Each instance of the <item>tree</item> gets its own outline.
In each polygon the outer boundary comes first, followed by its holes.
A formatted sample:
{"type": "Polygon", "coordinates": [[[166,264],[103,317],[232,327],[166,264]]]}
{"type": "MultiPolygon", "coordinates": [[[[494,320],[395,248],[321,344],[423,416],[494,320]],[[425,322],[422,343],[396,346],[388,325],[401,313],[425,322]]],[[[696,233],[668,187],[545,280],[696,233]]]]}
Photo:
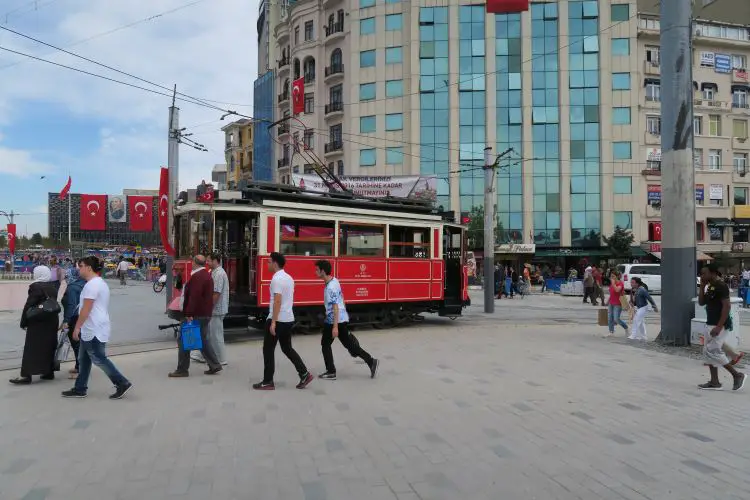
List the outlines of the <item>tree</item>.
{"type": "Polygon", "coordinates": [[[602,238],[601,233],[594,230],[591,230],[583,239],[583,247],[590,247],[601,246],[602,238]]]}
{"type": "MultiPolygon", "coordinates": [[[[470,249],[475,250],[482,250],[484,246],[484,208],[481,206],[473,206],[469,214],[468,233],[468,244],[470,249]]],[[[503,224],[498,221],[495,230],[495,244],[509,242],[509,237],[508,233],[504,228],[503,224]]]]}
{"type": "Polygon", "coordinates": [[[5,236],[0,236],[0,248],[4,248],[7,247],[7,240],[5,236]]]}
{"type": "Polygon", "coordinates": [[[33,234],[29,242],[33,245],[41,245],[43,241],[43,238],[41,234],[37,232],[33,234]]]}
{"type": "Polygon", "coordinates": [[[608,237],[605,236],[602,238],[604,242],[610,249],[615,258],[622,258],[630,256],[630,250],[634,240],[634,236],[630,231],[617,226],[612,234],[608,237]]]}

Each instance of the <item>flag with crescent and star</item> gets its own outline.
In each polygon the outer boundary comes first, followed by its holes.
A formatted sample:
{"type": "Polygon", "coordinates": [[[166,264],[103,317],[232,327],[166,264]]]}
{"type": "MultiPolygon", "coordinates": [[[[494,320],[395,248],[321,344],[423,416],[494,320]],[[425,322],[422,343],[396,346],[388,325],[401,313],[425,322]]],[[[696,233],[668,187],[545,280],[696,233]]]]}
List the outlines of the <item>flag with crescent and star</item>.
{"type": "Polygon", "coordinates": [[[304,78],[300,78],[293,81],[292,90],[293,114],[300,114],[304,112],[304,78]]]}
{"type": "Polygon", "coordinates": [[[98,195],[82,194],[80,197],[80,230],[104,231],[106,227],[106,217],[107,195],[98,195]]]}
{"type": "Polygon", "coordinates": [[[60,200],[64,200],[67,196],[71,188],[72,182],[72,178],[69,176],[66,184],[59,194],[59,198],[60,200]]]}
{"type": "Polygon", "coordinates": [[[168,222],[169,210],[170,210],[168,197],[169,189],[169,171],[167,167],[162,167],[160,174],[159,194],[158,205],[158,216],[161,241],[166,253],[171,256],[175,256],[176,253],[174,248],[169,241],[168,222]]]}
{"type": "Polygon", "coordinates": [[[130,225],[130,230],[136,232],[150,232],[153,228],[153,214],[152,210],[153,204],[153,198],[150,196],[128,196],[128,214],[130,225]]]}
{"type": "Polygon", "coordinates": [[[10,253],[13,254],[15,253],[16,241],[16,224],[7,224],[7,242],[10,253]]]}

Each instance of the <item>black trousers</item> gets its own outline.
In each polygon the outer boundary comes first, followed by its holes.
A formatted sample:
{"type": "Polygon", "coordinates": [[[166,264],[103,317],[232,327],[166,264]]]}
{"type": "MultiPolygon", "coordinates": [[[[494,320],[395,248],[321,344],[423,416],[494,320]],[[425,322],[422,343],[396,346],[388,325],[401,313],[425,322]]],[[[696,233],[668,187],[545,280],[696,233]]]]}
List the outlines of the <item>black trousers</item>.
{"type": "Polygon", "coordinates": [[[299,355],[292,346],[292,331],[294,323],[290,322],[276,322],[275,336],[271,334],[270,329],[271,321],[267,321],[263,344],[264,372],[263,383],[269,383],[273,382],[275,367],[275,350],[277,343],[280,344],[282,351],[285,355],[293,364],[298,374],[301,378],[307,375],[308,371],[304,363],[299,355]]]}
{"type": "MultiPolygon", "coordinates": [[[[216,355],[208,338],[208,327],[210,318],[193,318],[199,323],[202,346],[201,352],[209,368],[212,369],[220,368],[221,366],[217,359],[216,355]]],[[[187,373],[190,366],[190,355],[191,351],[183,349],[182,340],[182,336],[178,334],[178,359],[177,372],[187,373]]]]}
{"type": "Polygon", "coordinates": [[[71,346],[74,352],[75,356],[75,369],[78,370],[79,368],[79,362],[78,357],[80,344],[80,340],[73,340],[72,334],[75,328],[76,324],[78,320],[78,314],[72,317],[68,325],[69,326],[67,335],[71,346]]]}
{"type": "MultiPolygon", "coordinates": [[[[364,360],[368,366],[372,365],[373,359],[371,355],[363,349],[350,333],[348,329],[348,323],[338,323],[338,338],[343,345],[353,357],[358,357],[364,360]]],[[[321,342],[322,352],[327,372],[336,373],[336,369],[333,356],[332,345],[334,341],[333,334],[333,325],[329,324],[324,324],[321,342]]]]}

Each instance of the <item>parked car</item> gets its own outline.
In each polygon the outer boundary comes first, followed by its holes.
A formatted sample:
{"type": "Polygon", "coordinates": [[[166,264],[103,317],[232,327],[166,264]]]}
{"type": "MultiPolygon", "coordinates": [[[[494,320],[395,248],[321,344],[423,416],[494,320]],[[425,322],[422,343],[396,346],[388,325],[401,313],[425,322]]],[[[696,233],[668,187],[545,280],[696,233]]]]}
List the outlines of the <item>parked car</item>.
{"type": "Polygon", "coordinates": [[[651,293],[661,293],[661,271],[660,264],[620,264],[617,268],[621,275],[624,282],[625,291],[629,293],[631,290],[631,285],[630,280],[635,277],[640,278],[651,293]]]}

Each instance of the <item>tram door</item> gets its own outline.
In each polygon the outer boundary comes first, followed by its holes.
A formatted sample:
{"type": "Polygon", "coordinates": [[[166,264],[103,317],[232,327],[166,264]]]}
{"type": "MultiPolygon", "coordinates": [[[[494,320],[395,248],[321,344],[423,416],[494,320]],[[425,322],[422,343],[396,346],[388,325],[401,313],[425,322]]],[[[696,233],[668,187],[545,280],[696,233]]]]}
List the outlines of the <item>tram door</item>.
{"type": "Polygon", "coordinates": [[[463,299],[462,286],[463,282],[462,247],[463,232],[461,228],[445,225],[443,231],[443,256],[445,264],[444,307],[440,312],[442,314],[454,314],[461,311],[463,304],[463,299]]]}

